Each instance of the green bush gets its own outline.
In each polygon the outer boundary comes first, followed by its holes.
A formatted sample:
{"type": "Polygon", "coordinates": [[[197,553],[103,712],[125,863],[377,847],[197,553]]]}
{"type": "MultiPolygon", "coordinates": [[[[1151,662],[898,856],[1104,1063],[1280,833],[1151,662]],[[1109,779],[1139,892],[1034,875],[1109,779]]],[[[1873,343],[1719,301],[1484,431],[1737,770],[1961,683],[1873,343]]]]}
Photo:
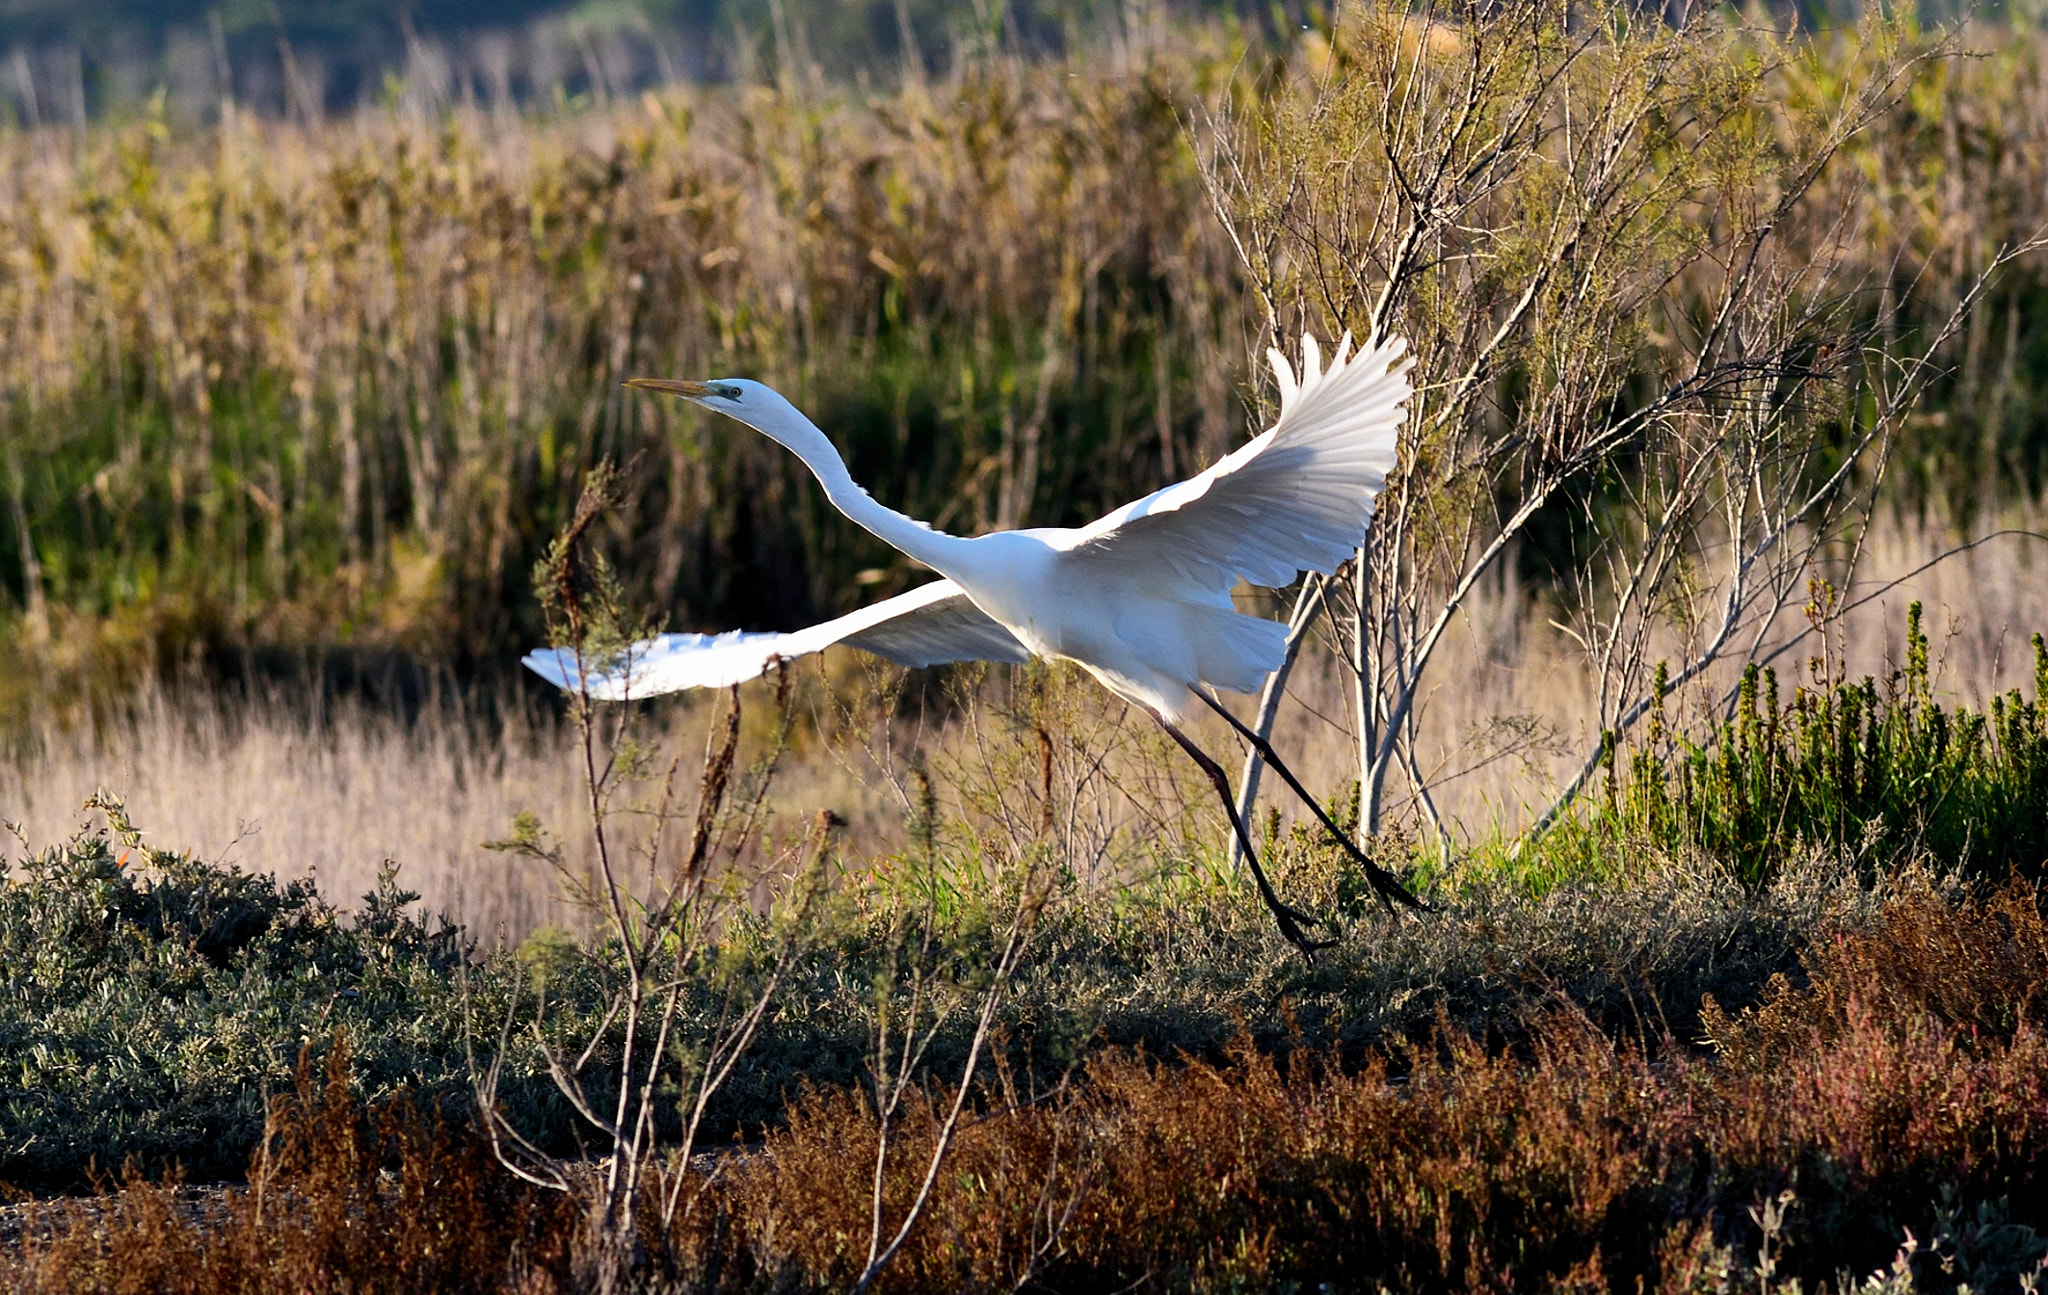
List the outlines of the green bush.
{"type": "Polygon", "coordinates": [[[1643,839],[1667,850],[1699,850],[1724,862],[1751,886],[1763,883],[1791,858],[1816,849],[1849,853],[1872,877],[1916,857],[1997,880],[2013,870],[2038,879],[2048,861],[2048,647],[2035,634],[2035,697],[2028,701],[2017,689],[1992,698],[1986,711],[1944,707],[1932,697],[1920,603],[1908,609],[1906,666],[1881,685],[1871,678],[1848,682],[1819,664],[1814,682],[1783,702],[1775,670],[1747,667],[1729,719],[1696,744],[1672,736],[1659,705],[1644,745],[1629,756],[1625,772],[1610,740],[1608,785],[1598,831],[1643,839]]]}
{"type": "Polygon", "coordinates": [[[456,971],[464,957],[456,927],[430,925],[406,911],[415,898],[388,868],[352,919],[321,899],[310,881],[288,882],[144,846],[114,799],[100,798],[114,831],[90,830],[24,859],[0,894],[0,1181],[37,1185],[73,1182],[136,1157],[154,1168],[176,1161],[195,1177],[239,1176],[263,1126],[266,1096],[289,1086],[299,1050],[344,1029],[357,1040],[356,1073],[373,1093],[407,1082],[442,1088],[463,1074],[463,1030],[456,971]]]}

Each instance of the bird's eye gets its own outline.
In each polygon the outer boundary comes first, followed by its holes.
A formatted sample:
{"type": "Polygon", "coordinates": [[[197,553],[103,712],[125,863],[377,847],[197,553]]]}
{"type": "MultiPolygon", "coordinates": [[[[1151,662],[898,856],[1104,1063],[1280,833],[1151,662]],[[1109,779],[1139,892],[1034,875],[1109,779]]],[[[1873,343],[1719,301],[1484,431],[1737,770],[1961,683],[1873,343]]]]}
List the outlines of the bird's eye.
{"type": "Polygon", "coordinates": [[[708,387],[711,393],[717,396],[737,402],[742,399],[742,389],[735,384],[719,383],[709,383],[708,387]]]}

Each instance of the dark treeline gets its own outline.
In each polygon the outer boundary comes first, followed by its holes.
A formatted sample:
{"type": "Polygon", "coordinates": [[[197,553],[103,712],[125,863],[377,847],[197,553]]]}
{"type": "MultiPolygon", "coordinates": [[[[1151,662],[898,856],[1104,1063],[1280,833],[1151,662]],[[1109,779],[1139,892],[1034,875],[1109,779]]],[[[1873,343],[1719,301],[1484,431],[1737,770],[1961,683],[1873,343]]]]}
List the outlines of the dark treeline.
{"type": "Polygon", "coordinates": [[[846,83],[893,83],[907,71],[934,75],[994,48],[1034,57],[1093,46],[1160,23],[1195,16],[1228,16],[1262,32],[1297,30],[1327,18],[1325,7],[1299,0],[1267,6],[1227,0],[981,0],[640,0],[598,8],[545,0],[340,1],[217,5],[193,0],[26,1],[0,9],[0,115],[28,126],[133,117],[160,103],[175,120],[214,121],[228,100],[240,111],[307,120],[403,101],[419,104],[471,103],[498,110],[549,112],[595,104],[683,81],[721,84],[796,69],[846,83]]]}

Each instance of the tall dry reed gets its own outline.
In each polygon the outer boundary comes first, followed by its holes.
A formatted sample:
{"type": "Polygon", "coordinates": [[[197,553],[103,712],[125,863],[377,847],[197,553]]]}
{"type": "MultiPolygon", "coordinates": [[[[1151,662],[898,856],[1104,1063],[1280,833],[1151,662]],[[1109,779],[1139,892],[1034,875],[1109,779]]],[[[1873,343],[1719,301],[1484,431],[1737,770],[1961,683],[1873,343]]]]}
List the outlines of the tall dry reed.
{"type": "Polygon", "coordinates": [[[774,447],[619,393],[630,375],[752,373],[785,388],[835,428],[862,478],[902,505],[964,530],[1088,512],[1213,456],[1237,437],[1233,279],[1186,150],[1180,118],[1189,78],[1229,51],[1212,45],[1117,61],[1043,65],[997,58],[880,97],[786,85],[674,90],[555,119],[379,113],[308,127],[229,113],[214,130],[172,130],[161,119],[0,140],[0,240],[18,251],[0,272],[6,475],[17,524],[4,528],[6,588],[34,631],[59,617],[52,658],[134,655],[121,631],[93,635],[61,613],[138,623],[127,632],[171,652],[219,641],[390,641],[500,664],[538,629],[524,575],[591,464],[606,456],[632,467],[633,496],[609,538],[648,603],[673,610],[678,627],[789,623],[910,578],[900,559],[820,506],[774,447]]]}
{"type": "MultiPolygon", "coordinates": [[[[0,817],[20,822],[38,846],[61,840],[84,818],[79,806],[98,787],[118,790],[151,838],[289,877],[314,875],[329,898],[346,904],[373,888],[382,860],[398,861],[404,883],[488,941],[552,924],[581,929],[547,869],[486,850],[524,809],[561,834],[572,862],[586,867],[591,856],[570,736],[549,712],[508,703],[489,712],[431,705],[409,721],[361,703],[320,704],[287,689],[247,698],[145,691],[87,721],[46,717],[16,729],[15,755],[0,763],[0,817]]],[[[842,848],[853,859],[904,851],[915,832],[920,777],[928,779],[943,814],[964,814],[1008,840],[1034,837],[1043,812],[1038,722],[1047,720],[1059,847],[1092,884],[1110,884],[1183,853],[1215,850],[1225,829],[1194,769],[1085,678],[1001,667],[986,674],[911,676],[840,649],[800,668],[800,724],[769,801],[769,843],[802,831],[822,808],[848,820],[842,848]]],[[[1599,735],[1590,721],[1593,681],[1580,652],[1554,628],[1545,592],[1502,579],[1476,597],[1452,640],[1448,683],[1423,699],[1423,768],[1460,852],[1526,826],[1599,735]]],[[[1848,678],[1887,678],[1905,665],[1905,606],[1924,602],[1935,697],[1980,707],[1996,691],[2033,688],[2031,633],[2048,630],[2048,518],[2018,507],[1996,518],[2009,533],[1910,574],[1953,546],[1953,525],[1890,518],[1875,530],[1846,630],[1825,646],[1795,611],[1779,619],[1777,668],[1791,688],[1812,660],[1831,653],[1848,678]]],[[[1332,653],[1319,647],[1295,677],[1275,740],[1313,790],[1341,801],[1356,772],[1348,680],[1332,653]]],[[[701,750],[715,709],[707,699],[662,707],[644,738],[666,749],[701,750]]],[[[1738,666],[1678,693],[1668,705],[1673,722],[1694,733],[1725,714],[1738,666]]],[[[1394,826],[1417,831],[1418,813],[1398,781],[1392,791],[1394,826]]],[[[748,724],[766,723],[772,684],[747,690],[748,724]]],[[[1261,803],[1292,823],[1303,811],[1276,788],[1261,803]]],[[[1215,750],[1233,749],[1219,721],[1200,730],[1215,750]]],[[[747,762],[766,736],[750,726],[739,757],[747,762]]]]}
{"type": "MultiPolygon", "coordinates": [[[[11,695],[172,665],[225,642],[396,644],[502,669],[539,628],[524,575],[598,458],[630,463],[636,488],[610,539],[639,596],[681,628],[787,625],[901,587],[913,577],[901,559],[824,507],[785,456],[755,439],[618,393],[625,375],[747,373],[778,384],[819,415],[882,498],[956,529],[1077,521],[1212,460],[1246,433],[1261,323],[1195,160],[1225,87],[1243,104],[1296,93],[1331,66],[1320,31],[1274,46],[1201,23],[1133,23],[1116,38],[1046,60],[984,51],[884,91],[832,86],[807,74],[714,88],[682,86],[548,116],[421,100],[329,121],[275,122],[230,108],[208,127],[158,117],[0,137],[0,481],[0,583],[21,654],[11,695]]],[[[1990,252],[2043,223],[2043,39],[1988,25],[1962,37],[1989,57],[1926,63],[1892,114],[1837,169],[1864,253],[1870,312],[1900,346],[1944,308],[1990,252]]],[[[2011,273],[1946,359],[1954,375],[1908,454],[1922,492],[1969,510],[1990,481],[2037,478],[2045,430],[2038,266],[2011,273]]],[[[1822,40],[1761,80],[1762,97],[1826,99],[1835,62],[1822,40]]]]}

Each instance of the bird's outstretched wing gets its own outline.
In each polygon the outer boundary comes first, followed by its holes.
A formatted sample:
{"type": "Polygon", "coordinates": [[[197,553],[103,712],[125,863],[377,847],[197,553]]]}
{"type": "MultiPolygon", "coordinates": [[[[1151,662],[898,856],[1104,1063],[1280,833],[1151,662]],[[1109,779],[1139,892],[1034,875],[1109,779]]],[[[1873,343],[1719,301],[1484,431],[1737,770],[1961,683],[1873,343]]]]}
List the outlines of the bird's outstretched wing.
{"type": "Polygon", "coordinates": [[[1314,337],[1303,336],[1303,370],[1299,382],[1280,351],[1268,352],[1281,389],[1281,414],[1272,428],[1199,475],[1127,504],[1077,532],[1063,560],[1080,565],[1137,564],[1168,571],[1208,597],[1226,596],[1239,578],[1268,588],[1285,585],[1304,569],[1330,573],[1362,544],[1374,502],[1394,461],[1404,404],[1411,394],[1404,343],[1399,338],[1353,357],[1348,333],[1325,371],[1314,337]]]}
{"type": "MultiPolygon", "coordinates": [[[[911,668],[958,660],[1025,661],[1031,654],[1010,632],[975,606],[951,580],[940,580],[825,623],[789,633],[670,634],[632,645],[607,674],[590,665],[589,690],[593,699],[617,701],[697,688],[730,686],[759,676],[776,660],[802,656],[842,642],[911,668]]],[[[574,653],[560,648],[535,650],[524,658],[524,665],[564,689],[576,689],[579,671],[574,653]]]]}

